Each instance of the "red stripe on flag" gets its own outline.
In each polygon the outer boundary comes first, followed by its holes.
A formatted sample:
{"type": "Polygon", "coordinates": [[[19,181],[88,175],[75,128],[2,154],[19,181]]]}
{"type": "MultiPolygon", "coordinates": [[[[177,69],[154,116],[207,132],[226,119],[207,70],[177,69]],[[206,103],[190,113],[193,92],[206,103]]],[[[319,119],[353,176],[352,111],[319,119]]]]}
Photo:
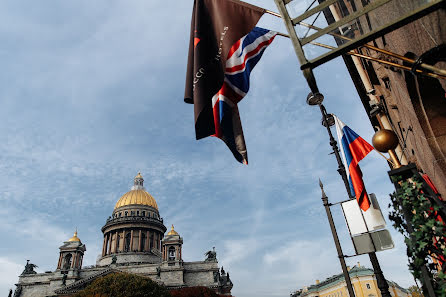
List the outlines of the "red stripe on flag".
{"type": "Polygon", "coordinates": [[[227,60],[230,59],[230,58],[239,47],[241,42],[241,39],[238,39],[240,40],[236,40],[238,41],[231,47],[227,57],[227,60]]]}
{"type": "Polygon", "coordinates": [[[362,173],[358,165],[354,165],[352,161],[349,167],[349,171],[355,194],[357,201],[361,209],[364,211],[368,210],[370,206],[370,201],[369,201],[367,193],[365,189],[364,183],[362,179],[362,173]],[[363,196],[360,195],[363,194],[363,196]]]}
{"type": "Polygon", "coordinates": [[[213,108],[214,123],[215,129],[215,134],[211,136],[214,136],[220,138],[222,135],[222,133],[220,125],[220,117],[219,112],[220,114],[219,107],[219,100],[218,98],[213,108]]]}
{"type": "Polygon", "coordinates": [[[368,210],[370,206],[370,202],[366,191],[362,177],[362,173],[360,169],[358,164],[369,152],[373,150],[373,147],[361,137],[357,137],[353,142],[349,144],[349,149],[351,153],[352,157],[351,163],[349,165],[349,171],[351,179],[355,193],[356,198],[361,209],[364,211],[368,210]],[[363,195],[361,198],[361,193],[363,195]]]}
{"type": "Polygon", "coordinates": [[[349,148],[352,156],[352,160],[350,165],[351,167],[351,164],[357,164],[369,153],[374,149],[370,144],[361,137],[357,137],[354,141],[349,144],[349,148]]]}
{"type": "Polygon", "coordinates": [[[245,68],[245,64],[248,58],[258,53],[262,48],[267,46],[268,45],[274,40],[275,36],[272,37],[272,38],[261,43],[253,50],[249,52],[245,55],[243,63],[232,67],[230,68],[226,68],[225,72],[232,72],[244,69],[245,68]]]}

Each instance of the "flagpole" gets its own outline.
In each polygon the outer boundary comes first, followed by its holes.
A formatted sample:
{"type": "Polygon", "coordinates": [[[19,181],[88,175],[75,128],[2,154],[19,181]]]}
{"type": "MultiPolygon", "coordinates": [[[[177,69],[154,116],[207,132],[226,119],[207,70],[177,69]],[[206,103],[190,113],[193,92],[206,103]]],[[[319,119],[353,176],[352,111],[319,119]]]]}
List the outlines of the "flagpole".
{"type": "Polygon", "coordinates": [[[335,244],[341,266],[346,284],[348,292],[350,297],[355,297],[355,294],[352,285],[348,269],[346,265],[345,259],[337,233],[330,208],[330,203],[328,202],[328,198],[324,192],[323,185],[319,178],[319,183],[321,190],[322,194],[321,198],[325,209],[335,244]]]}
{"type": "MultiPolygon", "coordinates": [[[[356,52],[352,50],[352,51],[347,52],[346,54],[364,59],[371,60],[371,61],[386,65],[404,70],[410,72],[412,71],[412,68],[407,66],[401,65],[397,63],[384,60],[373,57],[359,53],[356,52]]],[[[416,69],[415,72],[422,75],[432,77],[438,79],[446,79],[446,76],[438,74],[428,72],[424,72],[424,71],[420,69],[416,69]]],[[[336,47],[317,42],[311,40],[310,44],[329,49],[335,49],[336,47]]],[[[280,36],[284,36],[282,37],[290,38],[290,36],[286,34],[279,32],[275,32],[280,36]]]]}
{"type": "MultiPolygon", "coordinates": [[[[415,69],[415,72],[438,78],[446,79],[446,70],[441,69],[437,67],[424,63],[420,63],[419,67],[433,72],[435,73],[427,73],[419,69],[415,69]]],[[[414,64],[416,61],[407,57],[398,54],[384,49],[379,48],[369,44],[365,43],[359,47],[365,47],[373,50],[393,57],[409,63],[414,64]]],[[[322,29],[318,27],[304,22],[299,22],[298,24],[311,29],[320,31],[322,29]]],[[[352,39],[343,35],[335,33],[330,32],[329,35],[349,41],[353,40],[352,39]]],[[[265,10],[265,13],[281,18],[283,17],[278,13],[269,10],[265,10]]],[[[393,66],[402,68],[403,66],[396,63],[392,63],[397,65],[391,65],[393,66]]],[[[403,70],[412,70],[412,68],[406,66],[403,70]]],[[[289,37],[288,35],[278,34],[282,36],[289,37]]],[[[364,58],[369,56],[365,56],[364,58]]]]}
{"type": "MultiPolygon", "coordinates": [[[[337,143],[334,139],[330,128],[334,123],[334,119],[332,115],[327,113],[326,109],[322,103],[324,98],[322,94],[317,94],[310,93],[307,98],[307,103],[310,105],[318,105],[320,109],[322,114],[323,124],[327,129],[329,136],[330,140],[330,144],[332,147],[338,163],[338,172],[341,176],[344,182],[345,187],[350,199],[356,199],[352,195],[344,165],[340,157],[339,150],[337,146],[337,143]]],[[[389,290],[389,286],[384,276],[382,271],[377,257],[375,252],[368,253],[373,268],[377,283],[379,289],[382,297],[391,297],[389,290]]]]}

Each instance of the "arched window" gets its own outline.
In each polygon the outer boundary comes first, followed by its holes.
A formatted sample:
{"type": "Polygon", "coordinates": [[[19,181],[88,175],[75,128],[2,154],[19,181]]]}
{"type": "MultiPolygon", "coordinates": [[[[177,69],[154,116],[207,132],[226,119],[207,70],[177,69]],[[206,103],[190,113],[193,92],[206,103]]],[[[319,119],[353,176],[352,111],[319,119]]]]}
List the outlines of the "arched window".
{"type": "Polygon", "coordinates": [[[125,246],[124,251],[128,252],[129,250],[130,252],[130,244],[131,238],[131,234],[130,232],[126,234],[125,239],[125,246]]]}
{"type": "Polygon", "coordinates": [[[134,216],[135,214],[135,212],[133,211],[131,211],[131,216],[134,216]]]}
{"type": "Polygon", "coordinates": [[[72,261],[72,256],[71,254],[67,254],[64,259],[64,263],[63,268],[66,269],[70,269],[72,261]]]}
{"type": "Polygon", "coordinates": [[[125,217],[129,216],[128,215],[128,211],[125,211],[125,217]]]}
{"type": "Polygon", "coordinates": [[[145,211],[142,211],[142,216],[145,217],[145,211]]]}
{"type": "Polygon", "coordinates": [[[170,261],[174,261],[175,259],[175,247],[171,247],[173,246],[169,247],[168,252],[168,260],[170,261]]]}
{"type": "Polygon", "coordinates": [[[145,251],[146,240],[146,236],[143,232],[141,235],[141,246],[140,250],[143,251],[145,251]]]}
{"type": "Polygon", "coordinates": [[[137,216],[139,216],[139,211],[137,211],[137,216]]]}
{"type": "Polygon", "coordinates": [[[122,216],[122,212],[120,212],[119,215],[120,218],[122,216]]]}

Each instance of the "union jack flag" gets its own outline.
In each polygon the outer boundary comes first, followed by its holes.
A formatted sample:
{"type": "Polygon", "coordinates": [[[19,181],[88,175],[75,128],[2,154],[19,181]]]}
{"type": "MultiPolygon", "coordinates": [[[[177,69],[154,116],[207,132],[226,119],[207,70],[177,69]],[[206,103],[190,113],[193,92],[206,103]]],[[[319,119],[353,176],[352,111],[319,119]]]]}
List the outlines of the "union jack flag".
{"type": "Polygon", "coordinates": [[[233,45],[230,50],[226,62],[225,75],[224,82],[220,90],[214,95],[212,99],[215,133],[213,136],[220,138],[225,142],[237,160],[245,164],[248,164],[247,152],[240,119],[237,103],[247,94],[250,84],[249,80],[250,74],[253,69],[262,56],[265,50],[274,39],[277,33],[263,28],[255,27],[251,32],[244,36],[233,45]]]}

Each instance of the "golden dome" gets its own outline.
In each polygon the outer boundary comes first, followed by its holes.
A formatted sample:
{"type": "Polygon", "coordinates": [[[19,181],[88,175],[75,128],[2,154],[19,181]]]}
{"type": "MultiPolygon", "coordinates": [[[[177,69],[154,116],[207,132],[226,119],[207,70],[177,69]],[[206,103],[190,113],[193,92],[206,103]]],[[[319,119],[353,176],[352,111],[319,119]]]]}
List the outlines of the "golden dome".
{"type": "Polygon", "coordinates": [[[174,226],[172,223],[171,229],[168,233],[167,235],[180,235],[174,230],[174,226]]]}
{"type": "Polygon", "coordinates": [[[81,241],[77,236],[77,229],[74,234],[74,236],[69,239],[68,238],[68,242],[81,242],[81,241]]]}
{"type": "Polygon", "coordinates": [[[136,189],[128,192],[121,197],[116,204],[114,209],[116,209],[123,206],[135,204],[141,205],[145,205],[153,207],[158,210],[158,208],[157,204],[155,200],[149,193],[144,190],[140,189],[136,189]]]}

